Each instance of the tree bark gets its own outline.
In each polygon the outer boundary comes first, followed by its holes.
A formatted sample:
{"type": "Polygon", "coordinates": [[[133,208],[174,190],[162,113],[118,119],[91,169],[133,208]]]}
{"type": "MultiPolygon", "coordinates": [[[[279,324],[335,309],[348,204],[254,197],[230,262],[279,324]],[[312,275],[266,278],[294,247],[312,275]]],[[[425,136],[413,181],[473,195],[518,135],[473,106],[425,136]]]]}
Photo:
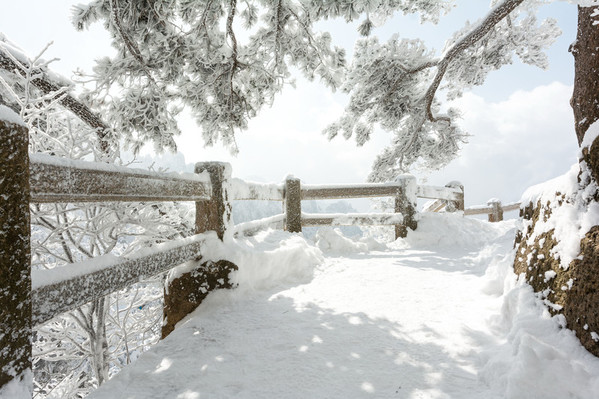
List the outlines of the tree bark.
{"type": "Polygon", "coordinates": [[[29,181],[28,134],[26,127],[0,119],[0,191],[0,388],[15,378],[22,378],[25,371],[31,368],[31,297],[29,181]]]}
{"type": "MultiPolygon", "coordinates": [[[[576,41],[570,47],[569,51],[573,54],[575,63],[575,75],[573,95],[570,102],[574,113],[575,121],[575,130],[579,145],[582,144],[585,134],[590,126],[599,119],[599,50],[599,16],[592,16],[598,7],[582,7],[578,6],[578,24],[576,41]]],[[[595,156],[591,157],[585,156],[591,170],[596,181],[599,174],[599,158],[595,156]]]]}

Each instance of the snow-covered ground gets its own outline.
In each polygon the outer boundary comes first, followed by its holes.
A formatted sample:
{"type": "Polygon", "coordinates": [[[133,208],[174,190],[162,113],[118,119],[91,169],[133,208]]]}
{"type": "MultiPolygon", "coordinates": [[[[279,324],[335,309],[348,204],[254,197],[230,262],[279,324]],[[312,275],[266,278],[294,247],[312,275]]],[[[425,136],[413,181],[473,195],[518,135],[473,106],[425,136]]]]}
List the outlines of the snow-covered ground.
{"type": "Polygon", "coordinates": [[[90,396],[94,398],[353,398],[599,398],[599,360],[584,350],[570,331],[560,327],[561,318],[550,318],[528,287],[518,284],[510,268],[513,258],[514,221],[493,224],[450,214],[424,214],[416,232],[411,232],[406,239],[383,245],[370,240],[350,241],[332,229],[319,232],[312,244],[300,236],[272,230],[232,244],[240,270],[236,277],[240,288],[214,293],[168,337],[90,396]]]}

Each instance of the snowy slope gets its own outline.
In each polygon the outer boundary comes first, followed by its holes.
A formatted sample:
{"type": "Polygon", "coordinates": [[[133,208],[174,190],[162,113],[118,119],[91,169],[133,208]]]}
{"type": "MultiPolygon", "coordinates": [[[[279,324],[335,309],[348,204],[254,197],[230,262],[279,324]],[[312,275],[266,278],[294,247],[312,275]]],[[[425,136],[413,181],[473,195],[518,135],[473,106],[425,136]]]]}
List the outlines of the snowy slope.
{"type": "Polygon", "coordinates": [[[234,244],[241,269],[236,277],[240,285],[237,290],[215,292],[167,338],[90,396],[94,398],[472,398],[594,398],[599,392],[599,360],[586,353],[569,330],[559,328],[559,319],[549,317],[526,286],[517,285],[511,273],[513,226],[510,222],[491,224],[454,215],[424,215],[416,232],[389,245],[347,240],[332,229],[317,234],[318,243],[310,245],[299,236],[270,231],[234,244]]]}

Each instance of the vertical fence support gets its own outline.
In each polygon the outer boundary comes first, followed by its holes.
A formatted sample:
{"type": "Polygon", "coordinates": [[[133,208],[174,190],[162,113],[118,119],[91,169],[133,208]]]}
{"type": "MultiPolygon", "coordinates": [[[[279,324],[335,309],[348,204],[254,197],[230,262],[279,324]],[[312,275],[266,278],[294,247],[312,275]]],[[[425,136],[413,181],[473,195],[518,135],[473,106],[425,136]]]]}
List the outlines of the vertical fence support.
{"type": "Polygon", "coordinates": [[[492,209],[491,213],[488,214],[488,221],[491,222],[496,222],[503,221],[503,210],[501,201],[497,199],[493,198],[493,199],[488,200],[487,205],[491,207],[492,209]]]}
{"type": "Polygon", "coordinates": [[[301,184],[300,179],[290,176],[286,178],[285,185],[285,195],[284,193],[285,203],[286,222],[285,224],[286,230],[293,233],[302,232],[301,217],[301,184]]]}
{"type": "MultiPolygon", "coordinates": [[[[229,273],[238,267],[231,262],[226,260],[214,261],[205,261],[198,265],[197,268],[176,278],[167,281],[164,296],[162,338],[166,337],[174,330],[177,323],[198,307],[208,294],[215,289],[226,288],[234,288],[229,279],[229,273]]],[[[229,201],[229,195],[227,190],[231,173],[229,165],[225,163],[215,162],[196,163],[195,173],[209,172],[212,189],[212,195],[210,200],[196,201],[196,234],[208,231],[216,231],[218,238],[222,240],[230,229],[232,207],[229,201]]]]}
{"type": "MultiPolygon", "coordinates": [[[[27,378],[24,373],[31,368],[31,339],[32,335],[31,316],[30,216],[29,211],[30,190],[29,185],[28,131],[26,127],[15,122],[0,119],[0,325],[0,388],[15,378],[27,378]]],[[[0,112],[9,112],[7,108],[0,106],[0,112]]]]}
{"type": "Polygon", "coordinates": [[[408,174],[397,176],[396,182],[400,183],[401,185],[395,198],[395,212],[403,214],[403,223],[399,225],[395,225],[395,238],[405,238],[407,235],[407,227],[414,231],[417,227],[416,215],[417,199],[417,185],[415,176],[408,174]]]}
{"type": "Polygon", "coordinates": [[[196,202],[196,234],[212,230],[216,231],[219,238],[222,240],[229,224],[231,219],[231,208],[225,183],[230,177],[230,169],[227,163],[213,162],[203,162],[195,164],[195,173],[209,172],[212,188],[212,200],[196,202]]]}
{"type": "Polygon", "coordinates": [[[461,198],[457,200],[448,202],[446,206],[448,211],[452,212],[459,211],[464,211],[465,208],[464,203],[464,187],[462,183],[458,181],[453,181],[446,184],[445,187],[457,189],[461,190],[461,198]]]}

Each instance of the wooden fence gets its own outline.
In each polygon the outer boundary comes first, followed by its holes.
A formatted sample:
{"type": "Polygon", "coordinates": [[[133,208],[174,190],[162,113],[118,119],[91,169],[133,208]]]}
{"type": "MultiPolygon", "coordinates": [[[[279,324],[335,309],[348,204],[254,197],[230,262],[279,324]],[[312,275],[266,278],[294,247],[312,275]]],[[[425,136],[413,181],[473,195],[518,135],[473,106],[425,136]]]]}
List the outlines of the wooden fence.
{"type": "MultiPolygon", "coordinates": [[[[0,388],[31,367],[31,344],[32,328],[56,316],[198,257],[201,247],[211,240],[223,239],[228,230],[231,210],[230,200],[275,200],[284,202],[284,213],[253,224],[253,229],[273,222],[282,223],[289,232],[300,232],[305,225],[387,224],[396,226],[396,236],[405,236],[408,228],[416,229],[416,198],[436,198],[456,209],[464,210],[463,186],[453,183],[447,187],[417,186],[414,176],[402,175],[394,183],[318,186],[301,184],[299,179],[288,177],[283,185],[261,185],[230,178],[230,170],[227,164],[211,162],[198,163],[194,175],[162,174],[98,163],[67,160],[45,155],[27,153],[27,129],[19,124],[0,120],[0,160],[0,180],[2,187],[0,198],[0,339],[0,388]],[[98,202],[102,201],[196,201],[196,236],[162,244],[127,257],[104,256],[54,269],[32,272],[30,261],[30,225],[29,204],[55,202],[98,202]],[[395,212],[387,214],[306,214],[301,211],[301,200],[382,197],[386,196],[395,198],[395,212]]],[[[244,232],[250,227],[244,223],[231,231],[244,232]]]]}
{"type": "Polygon", "coordinates": [[[417,228],[416,214],[417,198],[435,199],[455,210],[464,210],[464,195],[463,186],[457,182],[453,182],[444,187],[417,185],[415,176],[410,175],[400,175],[395,182],[383,183],[333,185],[306,185],[294,177],[288,177],[282,185],[246,183],[234,179],[234,186],[240,187],[232,197],[236,200],[250,200],[254,199],[276,201],[284,201],[284,213],[256,221],[241,224],[235,227],[235,233],[253,232],[267,225],[282,227],[291,232],[301,232],[303,227],[327,225],[395,225],[395,238],[406,237],[408,227],[413,230],[417,228]],[[377,197],[394,197],[394,213],[314,214],[302,212],[301,200],[318,200],[364,198],[374,198],[377,197]]]}

